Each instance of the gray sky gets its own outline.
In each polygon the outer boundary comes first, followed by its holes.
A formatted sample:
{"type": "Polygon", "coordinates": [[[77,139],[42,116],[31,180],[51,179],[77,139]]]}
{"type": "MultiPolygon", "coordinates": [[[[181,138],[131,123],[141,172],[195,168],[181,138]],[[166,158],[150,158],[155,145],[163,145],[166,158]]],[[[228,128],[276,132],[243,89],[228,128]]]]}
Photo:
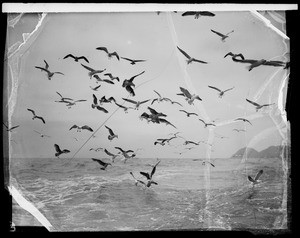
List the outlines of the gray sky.
{"type": "MultiPolygon", "coordinates": [[[[130,98],[134,100],[154,99],[156,95],[153,90],[182,104],[184,108],[166,102],[150,104],[143,104],[139,110],[125,114],[123,110],[118,110],[105,124],[113,129],[119,138],[112,141],[107,140],[108,132],[104,125],[86,144],[74,158],[86,158],[105,155],[88,150],[93,147],[103,147],[116,154],[115,146],[128,149],[144,148],[138,152],[138,157],[178,157],[176,153],[184,151],[183,139],[175,139],[171,146],[152,145],[157,138],[168,138],[170,133],[180,132],[185,139],[195,141],[212,139],[213,145],[212,157],[228,157],[242,147],[248,145],[258,150],[274,145],[280,145],[284,136],[277,127],[282,121],[277,105],[280,85],[288,72],[282,68],[264,66],[248,71],[245,64],[235,63],[229,58],[223,58],[228,52],[241,53],[248,59],[285,60],[284,55],[288,50],[282,38],[248,12],[216,12],[216,17],[182,17],[180,12],[171,14],[172,22],[164,12],[159,15],[153,12],[147,13],[86,13],[48,14],[43,28],[26,53],[22,55],[18,95],[11,121],[12,125],[22,125],[13,132],[11,138],[17,143],[11,143],[13,157],[54,157],[54,143],[58,144],[62,149],[67,148],[72,152],[60,158],[70,158],[87,140],[92,134],[87,131],[78,132],[68,129],[73,125],[88,125],[95,130],[114,112],[117,106],[113,104],[103,104],[110,113],[106,114],[91,108],[93,92],[99,98],[113,96],[121,105],[129,93],[120,86],[124,80],[145,70],[145,73],[134,80],[136,96],[130,98]],[[120,82],[115,81],[114,85],[103,83],[98,92],[91,91],[90,86],[97,86],[96,80],[88,78],[87,71],[77,62],[62,57],[70,53],[78,56],[85,55],[90,63],[83,63],[95,69],[104,69],[120,78],[120,82]],[[144,112],[148,112],[147,105],[168,115],[167,119],[178,129],[162,124],[152,124],[138,118],[144,112]],[[179,109],[198,113],[200,118],[214,120],[221,125],[213,129],[216,137],[209,137],[209,130],[195,117],[187,118],[179,109]],[[95,50],[101,46],[107,47],[109,51],[117,51],[120,56],[136,59],[146,59],[146,62],[130,65],[126,60],[109,59],[103,51],[95,50]],[[183,87],[197,93],[204,101],[190,105],[181,97],[175,94],[180,93],[179,87],[183,87]],[[63,104],[53,102],[60,99],[56,91],[67,97],[86,100],[69,109],[63,104]],[[62,72],[66,75],[55,75],[50,82],[44,73],[33,66],[44,66],[43,60],[49,62],[50,70],[62,72]],[[210,63],[206,64],[193,63],[186,66],[185,57],[176,49],[176,40],[180,47],[193,57],[210,63]],[[271,107],[255,113],[255,108],[244,100],[245,98],[262,103],[277,103],[271,107]],[[208,85],[224,89],[236,87],[220,99],[216,91],[209,89],[208,85]],[[211,29],[224,33],[234,30],[223,43],[218,36],[210,31],[211,29]],[[38,120],[33,120],[28,108],[35,110],[37,114],[44,117],[46,121],[45,125],[38,120]],[[228,123],[238,117],[248,117],[253,126],[240,122],[228,123]],[[32,130],[37,130],[52,137],[42,138],[32,130]],[[247,133],[231,131],[235,128],[246,129],[247,133]],[[172,36],[173,21],[175,32],[172,36]],[[220,135],[228,138],[220,139],[220,135]],[[263,85],[267,86],[262,90],[263,85]]],[[[180,155],[192,158],[206,157],[208,147],[201,143],[197,148],[180,155]]],[[[25,25],[14,30],[23,32],[29,27],[25,25]]],[[[12,36],[7,43],[14,41],[12,36]]]]}

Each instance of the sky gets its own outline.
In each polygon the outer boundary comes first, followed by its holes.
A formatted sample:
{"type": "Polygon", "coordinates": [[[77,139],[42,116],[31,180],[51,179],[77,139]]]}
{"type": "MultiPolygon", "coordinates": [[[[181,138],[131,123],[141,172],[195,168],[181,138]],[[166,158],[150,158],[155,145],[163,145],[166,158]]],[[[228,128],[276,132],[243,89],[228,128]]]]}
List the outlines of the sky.
{"type": "MultiPolygon", "coordinates": [[[[40,27],[33,36],[26,51],[15,56],[19,60],[17,78],[18,84],[16,98],[10,106],[13,110],[10,120],[10,125],[21,125],[10,133],[11,156],[17,158],[47,158],[54,157],[54,144],[58,144],[62,149],[69,149],[70,153],[61,155],[60,158],[86,158],[107,156],[102,152],[89,151],[90,148],[102,147],[113,153],[117,153],[116,146],[127,150],[131,149],[137,152],[137,156],[143,158],[174,158],[178,157],[199,158],[210,156],[217,158],[229,157],[242,147],[249,146],[259,151],[273,145],[281,145],[286,138],[285,124],[278,104],[285,103],[287,81],[284,81],[288,72],[281,67],[272,67],[264,66],[248,71],[245,64],[235,63],[229,57],[223,58],[228,52],[241,53],[248,59],[287,60],[288,42],[249,12],[216,12],[214,17],[201,17],[195,20],[192,16],[182,17],[182,12],[160,13],[153,12],[129,13],[48,13],[40,27]],[[102,105],[110,112],[106,114],[91,108],[93,92],[98,98],[113,96],[119,104],[123,104],[123,97],[138,101],[151,100],[141,106],[139,110],[131,110],[126,114],[113,103],[102,105]],[[88,72],[80,63],[95,69],[100,69],[119,77],[121,81],[114,84],[102,83],[98,91],[92,91],[90,87],[97,87],[96,79],[89,79],[88,72]],[[148,106],[167,115],[166,119],[176,126],[148,123],[138,117],[144,112],[149,113],[148,106]],[[134,59],[142,59],[147,61],[132,65],[126,60],[109,59],[104,51],[95,50],[99,47],[106,47],[110,52],[115,51],[122,57],[134,59]],[[195,101],[194,105],[189,105],[182,96],[175,95],[180,92],[179,86],[185,88],[201,97],[202,101],[195,101]],[[146,72],[134,79],[136,95],[132,98],[122,86],[123,80],[142,72],[146,72]],[[56,91],[67,97],[88,100],[78,103],[69,109],[62,103],[54,102],[60,99],[56,91]],[[65,75],[54,75],[51,80],[35,66],[44,66],[44,59],[48,62],[50,70],[62,72],[65,75]],[[174,139],[168,146],[153,145],[157,138],[171,138],[170,133],[177,133],[184,138],[174,139]],[[166,102],[150,104],[157,96],[153,90],[180,103],[184,107],[166,102]],[[177,49],[177,45],[193,57],[209,63],[207,65],[195,62],[188,65],[184,56],[177,49]],[[212,143],[212,147],[203,143],[188,151],[183,144],[184,139],[197,142],[201,140],[212,143]],[[246,98],[262,104],[276,103],[256,113],[254,106],[246,102],[246,98]],[[90,62],[76,62],[70,58],[62,59],[69,53],[78,56],[84,55],[90,62]],[[79,126],[88,125],[97,133],[84,131],[69,130],[74,123],[79,126]],[[224,33],[234,30],[224,42],[210,29],[224,33]],[[32,121],[32,115],[26,108],[34,109],[36,114],[45,118],[46,124],[36,119],[32,121]],[[221,98],[209,85],[225,90],[234,87],[221,98]],[[107,139],[108,131],[104,126],[111,127],[118,137],[111,141],[107,139]],[[215,122],[218,126],[205,128],[198,118],[215,122]],[[252,122],[252,126],[246,123],[234,121],[237,117],[246,117],[252,122]],[[197,113],[198,117],[188,117],[178,110],[184,110],[197,113]],[[35,130],[50,136],[41,138],[35,130]],[[235,133],[235,129],[246,129],[246,132],[235,133]],[[281,90],[284,98],[279,100],[281,90]]],[[[8,47],[18,40],[23,32],[32,31],[37,22],[34,14],[24,14],[18,24],[8,30],[7,45],[8,47]]],[[[275,12],[276,16],[284,19],[284,12],[275,12]]],[[[127,102],[123,106],[133,106],[127,102]]],[[[267,17],[269,12],[262,12],[267,17]]],[[[100,78],[107,78],[101,73],[100,78]]],[[[10,81],[8,87],[13,87],[10,81]]]]}

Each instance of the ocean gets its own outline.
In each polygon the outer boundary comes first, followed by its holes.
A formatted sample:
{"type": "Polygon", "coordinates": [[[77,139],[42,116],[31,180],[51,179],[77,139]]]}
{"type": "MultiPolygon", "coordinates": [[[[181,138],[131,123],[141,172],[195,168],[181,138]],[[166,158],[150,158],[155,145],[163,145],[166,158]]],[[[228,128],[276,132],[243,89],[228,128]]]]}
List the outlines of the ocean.
{"type": "MultiPolygon", "coordinates": [[[[46,217],[53,227],[52,231],[125,231],[184,230],[218,229],[223,230],[265,230],[274,231],[287,229],[287,221],[286,180],[284,176],[281,159],[275,158],[254,159],[250,158],[244,161],[239,158],[219,158],[210,160],[215,166],[203,165],[201,160],[185,158],[163,159],[157,167],[153,179],[159,185],[152,185],[149,189],[141,185],[136,185],[129,172],[133,172],[136,178],[144,179],[140,171],[150,172],[152,168],[148,164],[153,164],[157,162],[156,158],[136,158],[128,160],[125,164],[118,159],[104,171],[99,169],[100,165],[90,159],[74,159],[67,163],[68,159],[48,158],[50,159],[12,159],[10,164],[11,182],[22,194],[29,201],[46,217]],[[260,168],[264,170],[259,183],[254,186],[248,181],[247,176],[255,177],[260,168]]],[[[14,204],[13,209],[13,224],[19,224],[32,225],[33,220],[14,204]]]]}

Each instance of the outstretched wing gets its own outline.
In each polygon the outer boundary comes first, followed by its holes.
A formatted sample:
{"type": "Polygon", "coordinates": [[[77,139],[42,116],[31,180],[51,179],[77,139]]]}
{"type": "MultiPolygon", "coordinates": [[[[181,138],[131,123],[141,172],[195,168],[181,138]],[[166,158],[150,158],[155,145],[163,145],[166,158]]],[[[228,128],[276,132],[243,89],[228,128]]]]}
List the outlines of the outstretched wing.
{"type": "Polygon", "coordinates": [[[124,152],[124,150],[119,147],[114,147],[117,149],[121,151],[122,152],[124,152]]]}
{"type": "Polygon", "coordinates": [[[188,54],[177,46],[178,49],[183,55],[189,59],[191,58],[188,54]]]}
{"type": "Polygon", "coordinates": [[[46,69],[38,66],[35,66],[35,68],[42,70],[48,73],[50,71],[46,69]]]}
{"type": "Polygon", "coordinates": [[[93,102],[96,106],[97,105],[98,101],[96,96],[93,94],[93,102]]]}
{"type": "Polygon", "coordinates": [[[69,57],[74,58],[72,59],[76,59],[76,57],[75,57],[71,54],[66,55],[63,59],[65,59],[69,57]]]}
{"type": "Polygon", "coordinates": [[[40,116],[36,116],[36,118],[42,120],[42,121],[45,125],[45,121],[44,118],[40,116]]]}
{"type": "Polygon", "coordinates": [[[78,128],[78,126],[74,124],[69,130],[76,128],[78,128]]]}
{"type": "Polygon", "coordinates": [[[222,92],[220,89],[213,86],[208,86],[208,87],[216,90],[220,92],[222,92]]]}
{"type": "Polygon", "coordinates": [[[156,92],[158,91],[152,90],[160,97],[161,97],[160,93],[156,92]]]}
{"type": "Polygon", "coordinates": [[[132,82],[134,78],[146,72],[144,71],[142,71],[142,72],[130,78],[130,79],[128,80],[132,82]]]}
{"type": "Polygon", "coordinates": [[[139,103],[142,104],[148,102],[150,99],[142,101],[139,103]]]}
{"type": "Polygon", "coordinates": [[[137,104],[137,102],[133,100],[124,98],[122,98],[123,100],[134,104],[137,104]]]}
{"type": "Polygon", "coordinates": [[[140,174],[144,176],[149,180],[151,179],[150,175],[148,173],[144,172],[140,172],[140,174]]]}
{"type": "Polygon", "coordinates": [[[95,70],[85,65],[81,64],[84,68],[92,72],[92,71],[96,71],[95,70]]]}
{"type": "Polygon", "coordinates": [[[60,147],[56,144],[54,144],[54,145],[56,152],[61,153],[61,151],[60,147]]]}
{"type": "Polygon", "coordinates": [[[78,57],[78,60],[81,59],[85,60],[88,64],[89,63],[88,59],[86,57],[82,56],[78,57]]]}
{"type": "Polygon", "coordinates": [[[124,57],[121,57],[122,59],[133,62],[134,60],[124,57]]]}
{"type": "Polygon", "coordinates": [[[117,52],[114,52],[110,55],[114,56],[119,60],[120,60],[119,55],[118,56],[117,52]]]}
{"type": "Polygon", "coordinates": [[[256,182],[263,173],[263,170],[260,170],[255,177],[254,179],[256,182]]]}
{"type": "Polygon", "coordinates": [[[248,180],[254,183],[255,183],[255,179],[254,181],[251,176],[248,176],[248,180]]]}
{"type": "Polygon", "coordinates": [[[108,113],[108,111],[104,108],[99,106],[99,105],[95,107],[97,108],[97,109],[104,112],[104,113],[108,113]]]}
{"type": "Polygon", "coordinates": [[[225,37],[225,35],[219,32],[215,31],[211,29],[212,32],[220,36],[221,37],[225,37]]]}
{"type": "Polygon", "coordinates": [[[188,97],[189,98],[193,97],[192,96],[188,90],[182,87],[180,87],[181,92],[185,95],[184,96],[188,97]]]}
{"type": "Polygon", "coordinates": [[[109,53],[106,47],[98,47],[95,49],[104,51],[108,54],[109,53]]]}
{"type": "Polygon", "coordinates": [[[154,174],[156,170],[156,166],[161,162],[159,160],[154,166],[151,172],[151,173],[150,175],[151,179],[154,174]]]}
{"type": "Polygon", "coordinates": [[[113,154],[106,149],[104,149],[104,151],[107,155],[112,156],[114,156],[114,154],[113,154]]]}
{"type": "Polygon", "coordinates": [[[127,108],[125,106],[121,105],[116,102],[115,103],[116,105],[122,108],[127,108]]]}
{"type": "Polygon", "coordinates": [[[235,88],[233,87],[228,89],[227,89],[223,91],[224,93],[233,89],[235,88]]]}
{"type": "Polygon", "coordinates": [[[26,109],[31,112],[32,112],[32,113],[35,117],[35,111],[31,109],[26,109]]]}
{"type": "Polygon", "coordinates": [[[9,129],[10,131],[14,129],[19,127],[19,125],[15,126],[14,126],[9,129]]]}
{"type": "Polygon", "coordinates": [[[183,16],[187,16],[194,15],[198,12],[194,11],[188,11],[186,12],[185,12],[181,15],[183,16]]]}
{"type": "Polygon", "coordinates": [[[224,57],[225,58],[229,55],[233,57],[235,55],[231,52],[227,53],[224,57]]]}
{"type": "Polygon", "coordinates": [[[7,125],[3,122],[3,125],[7,128],[5,129],[9,129],[7,125]]]}
{"type": "Polygon", "coordinates": [[[49,67],[48,62],[47,64],[46,60],[44,60],[45,65],[45,69],[48,69],[49,67]]]}
{"type": "Polygon", "coordinates": [[[90,127],[86,125],[85,125],[81,127],[83,128],[81,129],[85,129],[89,131],[93,132],[93,129],[90,127]]]}
{"type": "Polygon", "coordinates": [[[98,163],[103,166],[105,166],[106,163],[102,161],[99,159],[91,158],[92,160],[98,163]]]}
{"type": "Polygon", "coordinates": [[[194,62],[197,62],[207,64],[209,62],[202,61],[197,59],[193,59],[194,62]]]}
{"type": "Polygon", "coordinates": [[[212,16],[210,17],[215,16],[215,14],[211,12],[207,11],[200,11],[200,13],[199,11],[200,15],[207,16],[212,16]]]}
{"type": "Polygon", "coordinates": [[[110,128],[106,126],[104,126],[108,129],[109,133],[109,134],[113,136],[114,134],[111,128],[110,128]]]}
{"type": "Polygon", "coordinates": [[[246,101],[256,106],[260,106],[260,105],[248,99],[246,99],[246,101]]]}

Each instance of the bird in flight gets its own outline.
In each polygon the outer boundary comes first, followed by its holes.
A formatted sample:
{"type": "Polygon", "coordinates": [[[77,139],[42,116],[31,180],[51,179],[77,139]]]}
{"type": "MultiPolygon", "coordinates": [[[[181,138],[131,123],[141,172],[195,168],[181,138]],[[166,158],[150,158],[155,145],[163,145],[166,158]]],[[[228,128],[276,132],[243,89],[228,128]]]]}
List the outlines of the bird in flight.
{"type": "Polygon", "coordinates": [[[225,39],[229,37],[227,36],[231,33],[235,31],[233,30],[226,34],[225,35],[221,33],[211,29],[211,31],[221,37],[222,42],[225,42],[225,39]]]}
{"type": "Polygon", "coordinates": [[[112,96],[107,99],[106,98],[104,95],[99,101],[100,105],[102,105],[104,103],[111,103],[112,101],[115,102],[117,101],[113,98],[115,97],[112,97],[112,96]]]}
{"type": "Polygon", "coordinates": [[[158,96],[159,97],[152,100],[151,105],[156,101],[159,102],[167,101],[171,99],[163,97],[162,98],[161,94],[154,90],[153,90],[158,96]]]}
{"type": "Polygon", "coordinates": [[[136,60],[123,57],[120,57],[125,60],[130,61],[130,64],[133,65],[134,65],[139,62],[144,62],[147,60],[136,60]]]}
{"type": "Polygon", "coordinates": [[[109,52],[106,47],[98,47],[95,49],[100,50],[101,50],[107,53],[108,58],[111,59],[113,55],[114,56],[119,60],[120,60],[118,53],[114,51],[115,52],[109,52]]]}
{"type": "Polygon", "coordinates": [[[200,63],[207,64],[207,62],[203,61],[193,58],[190,56],[184,51],[177,46],[178,50],[187,58],[187,64],[189,64],[193,62],[193,61],[196,62],[200,63]]]}
{"type": "Polygon", "coordinates": [[[89,151],[95,150],[93,151],[98,152],[104,149],[101,147],[97,147],[99,148],[90,148],[89,151]]]}
{"type": "Polygon", "coordinates": [[[245,130],[241,129],[235,129],[237,128],[233,129],[233,131],[242,132],[240,131],[245,132],[247,132],[245,130]]]}
{"type": "Polygon", "coordinates": [[[33,131],[40,135],[40,137],[43,137],[41,138],[46,137],[50,138],[50,136],[48,135],[43,134],[35,130],[33,131]]]}
{"type": "Polygon", "coordinates": [[[105,127],[108,129],[109,133],[108,138],[111,142],[114,138],[118,138],[118,135],[115,134],[112,129],[105,125],[105,127]]]}
{"type": "Polygon", "coordinates": [[[146,72],[144,71],[140,73],[131,77],[130,79],[125,79],[122,84],[122,88],[123,87],[129,92],[131,96],[135,96],[135,93],[132,87],[135,87],[135,84],[133,82],[134,79],[138,76],[146,72]]]}
{"type": "Polygon", "coordinates": [[[120,154],[120,152],[123,156],[124,158],[123,160],[125,164],[127,160],[136,156],[133,150],[128,150],[126,151],[119,147],[114,147],[119,150],[121,151],[117,153],[120,154]],[[127,154],[129,153],[133,153],[131,155],[127,154]]]}
{"type": "Polygon", "coordinates": [[[142,104],[143,104],[149,101],[150,99],[142,101],[135,101],[130,99],[122,98],[123,100],[131,103],[135,104],[135,105],[134,109],[137,110],[138,110],[141,105],[142,104]]]}
{"type": "Polygon", "coordinates": [[[193,112],[188,112],[184,110],[178,110],[185,113],[187,117],[190,117],[192,115],[198,116],[198,114],[193,112]]]}
{"type": "Polygon", "coordinates": [[[56,74],[64,75],[63,73],[59,72],[53,72],[49,71],[49,66],[47,62],[45,61],[47,60],[44,60],[45,64],[45,68],[37,66],[34,67],[41,70],[41,71],[45,71],[47,74],[48,80],[51,80],[55,73],[56,74]]]}
{"type": "Polygon", "coordinates": [[[81,59],[85,60],[88,64],[89,63],[88,59],[84,56],[82,56],[78,57],[71,54],[66,55],[63,59],[65,59],[70,57],[74,59],[75,61],[76,62],[77,62],[81,59]]]}
{"type": "Polygon", "coordinates": [[[93,102],[91,106],[93,109],[96,108],[99,110],[105,112],[103,113],[108,113],[108,112],[105,108],[101,107],[98,103],[98,100],[96,96],[95,95],[94,93],[93,96],[93,102]]]}
{"type": "Polygon", "coordinates": [[[69,110],[72,106],[76,105],[77,102],[84,102],[88,100],[79,99],[81,100],[76,100],[68,102],[64,102],[68,104],[65,105],[68,107],[69,110]]]}
{"type": "Polygon", "coordinates": [[[245,60],[244,56],[240,53],[241,54],[234,54],[231,52],[227,53],[224,57],[225,58],[229,55],[230,57],[231,55],[233,59],[237,59],[235,58],[239,57],[241,58],[241,60],[245,60]]]}
{"type": "Polygon", "coordinates": [[[10,128],[3,122],[3,124],[6,128],[7,131],[10,132],[14,129],[18,128],[19,126],[20,125],[14,126],[10,128]]]}
{"type": "Polygon", "coordinates": [[[224,93],[233,89],[234,89],[234,87],[224,90],[222,90],[216,87],[212,86],[208,86],[208,87],[218,91],[219,93],[219,98],[223,98],[221,97],[225,94],[224,93]]]}
{"type": "Polygon", "coordinates": [[[269,104],[263,104],[261,105],[248,99],[246,99],[246,101],[255,106],[256,110],[257,113],[258,111],[258,110],[264,107],[269,106],[274,104],[275,103],[269,104]]]}
{"type": "Polygon", "coordinates": [[[131,175],[135,181],[135,183],[136,187],[139,183],[144,185],[145,187],[146,185],[147,184],[143,181],[135,178],[135,177],[131,171],[130,173],[131,175]]]}
{"type": "Polygon", "coordinates": [[[56,92],[60,97],[61,98],[60,101],[54,101],[57,102],[64,102],[69,103],[71,101],[75,101],[71,98],[64,97],[58,92],[56,92]]]}
{"type": "Polygon", "coordinates": [[[106,149],[104,149],[104,151],[107,155],[111,157],[111,161],[114,163],[115,158],[119,156],[118,154],[114,154],[110,152],[106,149]]]}
{"type": "Polygon", "coordinates": [[[105,73],[104,75],[109,77],[111,81],[112,80],[117,80],[119,82],[120,81],[119,77],[114,76],[110,73],[105,73]]]}
{"type": "Polygon", "coordinates": [[[207,123],[202,119],[199,118],[199,122],[200,120],[204,125],[205,129],[207,126],[217,126],[215,124],[211,123],[207,123]]]}
{"type": "Polygon", "coordinates": [[[90,127],[86,125],[82,126],[82,127],[75,125],[74,125],[68,130],[77,129],[77,132],[81,132],[81,130],[87,130],[91,132],[93,132],[93,129],[90,127]]]}
{"type": "Polygon", "coordinates": [[[199,141],[198,143],[193,141],[185,140],[186,141],[182,144],[185,145],[191,144],[198,145],[201,143],[199,141]]]}
{"type": "Polygon", "coordinates": [[[100,170],[101,168],[101,170],[105,170],[109,164],[110,165],[113,166],[111,164],[103,161],[99,159],[91,158],[92,160],[100,164],[101,166],[100,170]]]}
{"type": "Polygon", "coordinates": [[[147,182],[146,186],[149,187],[153,184],[158,185],[158,183],[152,180],[154,173],[155,175],[157,165],[161,162],[159,160],[153,167],[150,174],[146,172],[141,172],[139,173],[147,178],[147,182]]]}
{"type": "Polygon", "coordinates": [[[212,163],[208,161],[204,161],[203,160],[202,165],[206,165],[204,164],[208,163],[213,167],[214,167],[216,166],[212,163]]]}
{"type": "Polygon", "coordinates": [[[115,103],[116,105],[124,110],[125,114],[126,112],[127,114],[129,109],[135,109],[132,107],[126,107],[117,103],[116,101],[115,103]]]}
{"type": "Polygon", "coordinates": [[[195,99],[202,101],[202,100],[198,95],[194,94],[193,95],[186,89],[182,87],[180,87],[180,89],[182,93],[177,94],[177,95],[184,96],[186,101],[191,105],[192,105],[195,99]]]}
{"type": "Polygon", "coordinates": [[[235,120],[235,121],[242,120],[240,121],[247,122],[251,125],[253,124],[248,120],[244,118],[238,118],[236,119],[235,120]]]}
{"type": "Polygon", "coordinates": [[[98,89],[102,86],[100,85],[99,85],[95,87],[91,87],[90,85],[90,88],[94,91],[98,91],[98,89]]]}
{"type": "Polygon", "coordinates": [[[59,145],[55,144],[54,145],[56,151],[55,156],[59,158],[60,155],[65,153],[69,153],[70,151],[66,149],[62,150],[60,149],[59,145]]]}
{"type": "Polygon", "coordinates": [[[250,176],[248,176],[248,179],[251,183],[252,181],[252,184],[253,186],[261,181],[258,180],[263,173],[263,170],[260,170],[256,175],[254,179],[250,176]]]}
{"type": "Polygon", "coordinates": [[[194,16],[195,19],[197,19],[201,16],[207,16],[211,17],[215,16],[215,14],[208,11],[188,11],[186,12],[185,12],[181,15],[184,16],[194,16]]]}
{"type": "Polygon", "coordinates": [[[36,115],[34,110],[30,109],[26,109],[31,112],[32,112],[33,115],[32,120],[36,119],[40,119],[45,125],[45,121],[43,117],[39,116],[36,115]]]}
{"type": "Polygon", "coordinates": [[[98,76],[100,75],[95,75],[97,74],[93,75],[93,76],[96,80],[96,83],[103,82],[110,84],[114,84],[114,82],[108,79],[102,79],[98,76]]]}
{"type": "Polygon", "coordinates": [[[105,71],[107,69],[100,70],[96,70],[92,68],[85,65],[81,64],[83,67],[89,71],[88,74],[88,75],[90,78],[91,80],[92,76],[93,76],[99,73],[101,73],[105,71]]]}

